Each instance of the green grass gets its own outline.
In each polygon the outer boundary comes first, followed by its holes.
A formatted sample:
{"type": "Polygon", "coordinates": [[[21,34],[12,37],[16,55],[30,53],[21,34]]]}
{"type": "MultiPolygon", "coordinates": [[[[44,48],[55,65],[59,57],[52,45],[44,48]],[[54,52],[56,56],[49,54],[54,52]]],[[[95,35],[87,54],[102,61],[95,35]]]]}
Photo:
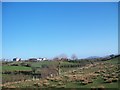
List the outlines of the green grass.
{"type": "Polygon", "coordinates": [[[17,70],[15,71],[19,70],[18,71],[22,70],[25,71],[25,70],[30,71],[31,69],[31,67],[18,66],[2,66],[2,71],[13,71],[17,70]]]}
{"type": "Polygon", "coordinates": [[[69,62],[65,61],[61,61],[61,63],[59,64],[64,65],[77,65],[78,63],[69,62]]]}
{"type": "MultiPolygon", "coordinates": [[[[58,61],[43,61],[39,62],[31,62],[33,63],[29,62],[27,63],[30,63],[32,67],[41,67],[43,65],[58,65],[59,64],[58,61]]],[[[69,62],[60,61],[60,65],[69,65],[67,64],[71,65],[75,65],[75,63],[69,62]]]]}
{"type": "MultiPolygon", "coordinates": [[[[83,75],[85,74],[86,76],[88,73],[92,73],[97,71],[100,70],[106,70],[108,71],[104,73],[106,74],[108,73],[112,73],[118,70],[116,69],[118,62],[118,58],[115,58],[107,61],[105,61],[101,62],[105,64],[101,65],[102,64],[98,65],[94,66],[96,67],[91,67],[87,69],[80,70],[79,68],[61,68],[62,71],[68,72],[70,69],[70,71],[74,70],[78,71],[74,74],[78,74],[76,73],[80,74],[79,72],[84,72],[84,74],[82,74],[83,75]],[[111,69],[110,66],[113,65],[113,66],[111,69]],[[100,68],[100,67],[104,67],[101,69],[100,68]]],[[[104,81],[102,77],[101,76],[102,75],[100,71],[100,77],[99,75],[96,79],[93,79],[93,83],[90,83],[86,85],[83,85],[79,82],[69,82],[69,81],[67,82],[66,78],[63,78],[63,81],[60,82],[63,82],[65,83],[65,88],[92,88],[90,87],[98,88],[102,87],[107,88],[118,88],[118,82],[106,83],[104,83],[104,81]]],[[[43,65],[58,65],[58,62],[56,61],[43,61],[41,62],[26,62],[24,63],[28,63],[32,65],[32,67],[41,67],[43,65]]],[[[16,66],[3,66],[3,70],[10,70],[12,71],[17,70],[31,70],[31,68],[30,67],[16,66]]],[[[15,84],[15,86],[26,87],[30,86],[31,87],[36,87],[32,85],[36,82],[38,81],[32,81],[30,82],[26,82],[18,84],[15,84]]],[[[67,62],[61,62],[61,65],[74,65],[77,63],[67,62]]],[[[58,82],[50,81],[48,82],[52,85],[57,85],[57,87],[59,87],[58,82]]],[[[61,75],[67,74],[63,72],[61,75]]],[[[68,73],[71,74],[73,73],[68,73]]],[[[5,76],[7,77],[6,74],[5,76]]]]}
{"type": "Polygon", "coordinates": [[[94,82],[90,84],[84,85],[83,85],[79,82],[74,82],[66,83],[66,88],[73,88],[71,87],[80,88],[94,88],[92,87],[96,88],[100,88],[102,86],[105,88],[118,88],[118,82],[110,83],[104,83],[102,79],[100,78],[102,77],[98,77],[95,81],[94,79],[94,82]]]}
{"type": "Polygon", "coordinates": [[[32,62],[31,65],[33,67],[41,67],[43,65],[57,65],[58,63],[59,62],[51,61],[43,61],[39,62],[32,62]]]}
{"type": "Polygon", "coordinates": [[[118,57],[107,61],[104,62],[114,64],[118,64],[118,57]]]}

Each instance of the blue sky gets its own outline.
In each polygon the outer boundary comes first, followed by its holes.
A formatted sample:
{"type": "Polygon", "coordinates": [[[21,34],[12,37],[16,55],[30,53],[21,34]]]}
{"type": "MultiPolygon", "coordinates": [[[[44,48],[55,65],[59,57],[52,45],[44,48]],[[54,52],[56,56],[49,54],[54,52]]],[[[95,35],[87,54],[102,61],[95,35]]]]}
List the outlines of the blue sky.
{"type": "Polygon", "coordinates": [[[25,3],[3,3],[3,9],[2,7],[3,13],[2,12],[3,18],[3,22],[2,20],[3,26],[2,38],[3,50],[3,58],[8,58],[10,59],[14,57],[28,58],[31,57],[44,57],[51,58],[55,56],[59,55],[63,53],[67,55],[69,58],[72,54],[76,54],[79,58],[83,58],[91,56],[103,56],[111,54],[116,54],[118,51],[118,4],[114,2],[104,2],[100,3],[100,2],[96,3],[92,2],[86,3],[81,2],[77,3],[64,3],[56,3],[51,2],[41,3],[43,2],[35,3],[31,2],[31,3],[26,2],[28,3],[23,2],[25,3]]]}

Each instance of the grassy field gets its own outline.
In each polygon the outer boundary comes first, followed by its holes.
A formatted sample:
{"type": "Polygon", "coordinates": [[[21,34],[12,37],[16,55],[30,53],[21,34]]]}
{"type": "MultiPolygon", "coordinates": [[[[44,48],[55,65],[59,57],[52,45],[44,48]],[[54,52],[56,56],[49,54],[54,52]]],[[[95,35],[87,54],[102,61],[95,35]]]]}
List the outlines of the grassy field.
{"type": "Polygon", "coordinates": [[[31,67],[27,67],[19,66],[2,66],[2,71],[27,71],[25,70],[30,71],[31,69],[31,67]]]}
{"type": "MultiPolygon", "coordinates": [[[[4,84],[4,87],[19,88],[52,88],[118,88],[118,58],[115,58],[107,61],[97,62],[93,64],[87,64],[86,66],[74,68],[61,68],[61,71],[65,71],[60,73],[62,74],[58,75],[60,76],[52,77],[48,77],[44,79],[41,79],[41,78],[33,80],[34,79],[30,79],[23,81],[10,83],[8,84],[4,84]]],[[[3,70],[31,70],[31,68],[30,67],[16,66],[3,66],[3,70]]],[[[58,64],[58,62],[54,62],[46,61],[44,62],[30,62],[32,66],[37,67],[44,65],[53,65],[58,64]]],[[[61,62],[62,65],[74,64],[75,63],[65,62],[61,62]]]]}

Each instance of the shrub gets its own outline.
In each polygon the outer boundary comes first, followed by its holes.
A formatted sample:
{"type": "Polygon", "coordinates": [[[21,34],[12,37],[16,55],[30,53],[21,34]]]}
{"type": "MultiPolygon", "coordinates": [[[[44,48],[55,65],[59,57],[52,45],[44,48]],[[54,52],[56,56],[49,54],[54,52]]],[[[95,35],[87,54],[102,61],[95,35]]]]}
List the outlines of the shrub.
{"type": "Polygon", "coordinates": [[[19,64],[13,64],[15,63],[11,64],[9,65],[11,66],[19,66],[19,64]]]}
{"type": "Polygon", "coordinates": [[[110,78],[106,80],[105,83],[112,83],[112,79],[110,78]]]}
{"type": "Polygon", "coordinates": [[[30,67],[31,67],[31,64],[23,63],[21,63],[21,66],[30,67]]]}
{"type": "Polygon", "coordinates": [[[38,83],[34,83],[33,86],[39,87],[39,84],[38,83]]]}
{"type": "Polygon", "coordinates": [[[89,83],[87,81],[83,81],[82,83],[81,81],[81,84],[86,85],[89,83]]]}
{"type": "Polygon", "coordinates": [[[113,77],[112,82],[117,82],[118,80],[118,78],[114,78],[113,77]]]}
{"type": "Polygon", "coordinates": [[[43,86],[48,87],[50,85],[47,81],[46,83],[43,83],[43,86]]]}
{"type": "Polygon", "coordinates": [[[97,90],[97,88],[93,87],[91,87],[91,90],[97,90]]]}
{"type": "Polygon", "coordinates": [[[98,87],[98,90],[104,90],[105,87],[101,85],[101,86],[98,87]]]}

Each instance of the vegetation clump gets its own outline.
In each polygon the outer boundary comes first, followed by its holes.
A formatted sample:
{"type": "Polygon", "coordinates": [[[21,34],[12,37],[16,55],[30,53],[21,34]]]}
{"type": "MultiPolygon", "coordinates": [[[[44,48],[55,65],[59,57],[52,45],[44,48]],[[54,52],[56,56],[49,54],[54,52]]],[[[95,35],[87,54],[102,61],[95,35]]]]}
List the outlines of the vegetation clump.
{"type": "Polygon", "coordinates": [[[114,58],[110,60],[96,61],[89,60],[83,61],[85,60],[77,61],[62,61],[64,60],[57,62],[59,61],[52,61],[34,62],[18,62],[14,63],[15,62],[8,63],[4,63],[3,69],[2,72],[2,77],[3,81],[2,83],[2,87],[12,88],[17,87],[26,87],[45,88],[62,88],[77,87],[81,88],[81,87],[85,88],[88,87],[92,87],[95,85],[95,88],[109,88],[108,86],[110,86],[107,84],[111,84],[110,87],[115,87],[116,84],[117,86],[118,80],[118,72],[119,74],[117,60],[118,59],[114,58]],[[14,66],[15,63],[18,66],[14,66]],[[12,64],[14,65],[12,66],[11,66],[12,64]],[[61,66],[63,67],[60,67],[61,66]]]}

